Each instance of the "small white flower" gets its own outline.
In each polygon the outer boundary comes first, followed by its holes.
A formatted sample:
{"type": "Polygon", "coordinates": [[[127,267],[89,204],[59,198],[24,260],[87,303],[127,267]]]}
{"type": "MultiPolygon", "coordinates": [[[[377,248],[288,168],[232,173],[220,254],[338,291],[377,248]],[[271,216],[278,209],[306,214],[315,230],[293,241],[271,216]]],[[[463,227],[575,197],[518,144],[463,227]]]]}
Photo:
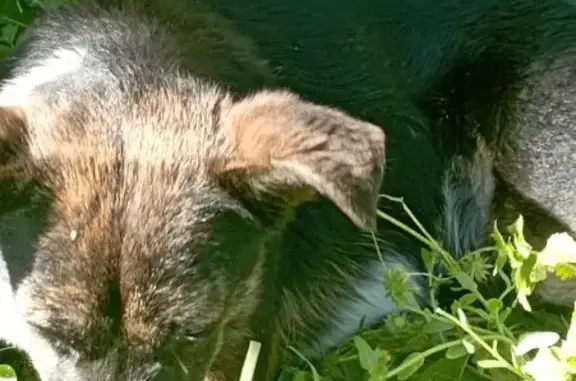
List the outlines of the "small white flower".
{"type": "Polygon", "coordinates": [[[544,249],[538,254],[538,264],[549,267],[555,267],[559,264],[564,263],[576,263],[576,242],[568,233],[556,233],[550,236],[544,249]]]}
{"type": "Polygon", "coordinates": [[[533,332],[524,334],[520,336],[519,342],[515,350],[516,355],[522,356],[523,355],[534,349],[540,349],[547,348],[557,343],[560,339],[560,335],[554,332],[548,332],[544,331],[542,332],[533,332]]]}
{"type": "Polygon", "coordinates": [[[555,357],[550,348],[543,348],[538,351],[535,357],[524,366],[524,371],[534,378],[535,381],[571,381],[571,375],[566,370],[560,361],[555,357]]]}

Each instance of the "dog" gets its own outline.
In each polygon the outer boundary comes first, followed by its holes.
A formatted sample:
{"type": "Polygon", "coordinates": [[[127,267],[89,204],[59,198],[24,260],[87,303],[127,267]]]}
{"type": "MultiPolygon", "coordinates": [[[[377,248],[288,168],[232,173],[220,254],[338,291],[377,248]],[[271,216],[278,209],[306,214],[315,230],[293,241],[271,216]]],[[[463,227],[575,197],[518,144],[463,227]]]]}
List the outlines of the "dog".
{"type": "Polygon", "coordinates": [[[563,160],[572,140],[562,138],[563,151],[554,142],[570,132],[570,82],[564,75],[574,39],[574,6],[562,1],[529,2],[525,0],[447,2],[364,1],[338,4],[321,0],[306,3],[161,0],[88,0],[75,2],[40,17],[5,65],[0,104],[2,255],[0,338],[27,353],[43,381],[231,380],[237,378],[250,339],[263,343],[255,380],[274,380],[291,347],[314,359],[398,309],[382,284],[383,268],[399,267],[414,275],[408,279],[418,301],[426,301],[426,280],[422,278],[421,242],[376,217],[377,207],[413,227],[400,205],[378,197],[381,192],[402,197],[421,222],[457,258],[485,244],[494,216],[504,219],[518,210],[507,205],[530,203],[542,215],[560,226],[570,227],[572,164],[563,160]],[[546,198],[555,178],[565,178],[568,186],[556,190],[561,196],[546,198]],[[551,109],[565,117],[545,120],[551,109]]]}
{"type": "MultiPolygon", "coordinates": [[[[343,213],[334,216],[334,224],[348,219],[355,228],[354,236],[375,226],[377,199],[384,169],[384,130],[333,108],[309,102],[280,87],[271,87],[272,73],[250,42],[223,19],[193,2],[129,1],[75,3],[39,20],[6,69],[10,74],[0,91],[3,194],[10,201],[2,213],[7,228],[3,238],[2,339],[27,352],[41,380],[224,380],[237,378],[249,339],[259,339],[267,356],[259,376],[262,380],[277,370],[287,340],[301,340],[301,347],[329,346],[352,332],[352,325],[364,311],[371,321],[394,307],[383,292],[373,296],[371,286],[380,280],[369,250],[339,258],[311,258],[291,245],[300,228],[288,233],[287,225],[296,219],[297,207],[321,194],[343,213]],[[326,312],[339,319],[340,331],[331,334],[326,312]],[[339,306],[340,302],[363,310],[352,312],[339,306]],[[340,278],[322,284],[341,268],[340,278]]],[[[400,256],[390,259],[391,265],[410,265],[400,256]]]]}

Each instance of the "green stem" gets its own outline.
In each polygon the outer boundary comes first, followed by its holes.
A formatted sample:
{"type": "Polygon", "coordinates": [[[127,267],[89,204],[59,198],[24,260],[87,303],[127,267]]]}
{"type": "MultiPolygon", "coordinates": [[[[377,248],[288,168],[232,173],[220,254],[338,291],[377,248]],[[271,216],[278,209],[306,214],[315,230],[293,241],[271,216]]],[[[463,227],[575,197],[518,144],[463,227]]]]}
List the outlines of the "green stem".
{"type": "Polygon", "coordinates": [[[302,354],[293,347],[289,346],[288,348],[292,351],[302,360],[306,363],[312,373],[314,381],[319,380],[320,380],[319,374],[313,364],[302,354]]]}
{"type": "Polygon", "coordinates": [[[510,286],[500,295],[499,299],[500,301],[504,301],[504,299],[509,293],[514,291],[515,289],[515,287],[514,286],[510,286]]]}
{"type": "Polygon", "coordinates": [[[379,217],[389,222],[408,233],[423,243],[434,251],[442,255],[444,260],[448,266],[451,272],[458,272],[459,267],[455,260],[444,250],[434,241],[430,241],[425,237],[409,227],[407,225],[393,217],[381,211],[378,211],[377,214],[379,217]]]}
{"type": "MultiPolygon", "coordinates": [[[[516,344],[513,340],[506,336],[501,334],[494,334],[494,332],[483,328],[477,327],[473,327],[474,330],[492,339],[495,339],[500,341],[505,342],[510,345],[514,345],[516,344]]],[[[415,309],[406,309],[411,313],[417,314],[424,317],[428,317],[435,320],[442,322],[446,322],[448,320],[453,323],[454,321],[451,319],[447,319],[443,316],[441,316],[430,314],[426,314],[425,312],[415,309]]],[[[456,325],[460,327],[460,323],[456,325]]]]}
{"type": "MultiPolygon", "coordinates": [[[[495,350],[489,345],[486,342],[486,341],[479,336],[467,325],[462,324],[459,320],[439,308],[437,308],[435,312],[440,315],[448,319],[459,327],[465,332],[488,352],[495,359],[502,363],[503,367],[511,372],[515,374],[523,379],[529,378],[522,372],[518,370],[505,359],[501,356],[499,352],[495,350]]],[[[487,336],[486,339],[490,339],[487,336]]]]}
{"type": "Polygon", "coordinates": [[[428,232],[419,221],[412,212],[407,206],[401,197],[395,197],[387,195],[381,195],[381,197],[385,198],[393,202],[400,203],[405,213],[409,214],[408,215],[422,233],[427,239],[430,242],[436,241],[435,240],[428,232]]]}
{"type": "Polygon", "coordinates": [[[29,25],[13,19],[7,16],[3,15],[0,16],[0,17],[4,22],[12,24],[22,28],[26,28],[26,30],[29,26],[29,25]]]}
{"type": "MultiPolygon", "coordinates": [[[[462,339],[458,339],[452,341],[440,344],[423,352],[421,352],[421,356],[425,358],[437,353],[462,344],[462,339]]],[[[386,379],[389,379],[395,376],[402,371],[407,368],[414,365],[420,358],[416,355],[414,358],[401,364],[401,365],[394,369],[386,373],[386,379]]],[[[497,338],[497,336],[485,336],[488,340],[497,338]]]]}
{"type": "Polygon", "coordinates": [[[423,236],[412,229],[405,224],[391,216],[381,211],[378,211],[377,213],[379,217],[385,220],[386,220],[396,226],[405,231],[423,243],[427,246],[431,246],[430,242],[423,236]]]}
{"type": "MultiPolygon", "coordinates": [[[[423,352],[421,352],[421,356],[425,358],[430,356],[434,354],[462,344],[462,340],[458,339],[438,345],[423,352]]],[[[405,369],[410,367],[417,363],[421,357],[417,356],[409,360],[404,362],[399,366],[392,370],[386,373],[385,379],[389,379],[395,376],[401,372],[405,369]]]]}
{"type": "Polygon", "coordinates": [[[492,247],[486,247],[478,249],[469,253],[468,255],[472,255],[483,254],[483,253],[496,251],[498,249],[494,246],[490,246],[492,247]]]}

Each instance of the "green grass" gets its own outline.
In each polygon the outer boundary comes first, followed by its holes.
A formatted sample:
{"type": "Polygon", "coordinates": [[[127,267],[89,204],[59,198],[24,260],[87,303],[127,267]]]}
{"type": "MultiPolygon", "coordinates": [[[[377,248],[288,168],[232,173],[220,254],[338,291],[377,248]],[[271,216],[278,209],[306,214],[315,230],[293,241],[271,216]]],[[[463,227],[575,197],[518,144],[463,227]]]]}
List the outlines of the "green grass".
{"type": "MultiPolygon", "coordinates": [[[[454,282],[464,295],[447,308],[442,309],[431,291],[429,305],[422,308],[415,304],[408,282],[410,275],[396,270],[383,270],[383,292],[388,289],[391,296],[405,311],[389,317],[377,328],[364,331],[326,357],[322,362],[313,364],[303,358],[305,365],[302,369],[286,367],[279,381],[370,381],[391,380],[434,381],[513,381],[518,380],[549,381],[572,380],[576,370],[576,324],[573,328],[571,310],[533,304],[530,296],[536,285],[552,273],[566,279],[575,275],[576,245],[568,235],[554,235],[542,252],[535,251],[523,237],[523,221],[521,217],[505,231],[501,232],[494,228],[492,245],[476,252],[457,262],[422,228],[415,232],[382,212],[380,217],[396,225],[422,242],[422,254],[427,266],[427,278],[432,291],[454,282]],[[496,293],[487,291],[479,285],[490,279],[498,280],[505,286],[496,293]],[[431,270],[440,265],[447,269],[446,276],[439,277],[431,270]],[[533,369],[545,369],[544,375],[533,369]]],[[[18,44],[26,27],[32,23],[39,10],[51,8],[67,0],[0,0],[0,60],[18,44]]],[[[34,381],[30,367],[19,362],[13,350],[0,349],[0,359],[16,366],[19,381],[34,381]]],[[[250,370],[257,358],[257,344],[248,355],[242,381],[250,380],[250,370]]],[[[15,373],[6,365],[0,365],[0,380],[15,380],[15,373]]],[[[403,201],[391,198],[392,203],[403,201]]],[[[409,214],[408,206],[402,204],[409,214]]]]}

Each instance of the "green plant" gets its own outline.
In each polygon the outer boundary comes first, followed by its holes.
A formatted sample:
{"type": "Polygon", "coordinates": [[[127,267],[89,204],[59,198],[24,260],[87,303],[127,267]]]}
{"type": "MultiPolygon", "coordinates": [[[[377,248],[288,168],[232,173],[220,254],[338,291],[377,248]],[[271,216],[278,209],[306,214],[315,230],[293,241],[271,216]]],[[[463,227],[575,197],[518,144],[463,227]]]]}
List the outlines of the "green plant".
{"type": "Polygon", "coordinates": [[[0,2],[0,59],[5,58],[16,46],[19,42],[25,30],[34,19],[36,14],[35,8],[29,4],[19,0],[12,0],[0,2]]]}
{"type": "MultiPolygon", "coordinates": [[[[533,311],[528,299],[537,284],[546,279],[550,272],[567,281],[576,274],[576,242],[567,234],[553,234],[542,252],[535,251],[524,238],[522,216],[502,234],[495,225],[492,234],[494,246],[481,249],[457,261],[422,227],[402,200],[390,198],[393,202],[399,202],[420,231],[416,231],[382,212],[380,216],[420,240],[425,248],[422,253],[426,267],[430,290],[429,303],[423,307],[418,306],[408,282],[410,275],[397,269],[383,269],[383,288],[404,311],[388,317],[379,328],[362,333],[317,365],[320,369],[306,370],[287,369],[293,380],[364,380],[369,381],[392,380],[433,380],[437,381],[484,380],[568,381],[573,379],[576,372],[576,311],[568,322],[561,314],[539,310],[533,311]],[[455,282],[464,295],[454,302],[449,309],[442,309],[435,298],[435,291],[446,282],[455,282]],[[501,278],[505,285],[504,291],[496,297],[486,297],[480,290],[479,284],[490,276],[501,278]],[[444,276],[435,275],[439,265],[447,270],[444,276]],[[485,253],[494,253],[492,262],[486,259],[485,253]],[[510,271],[503,271],[508,264],[510,271]]],[[[283,379],[291,379],[285,374],[283,379]]]]}

